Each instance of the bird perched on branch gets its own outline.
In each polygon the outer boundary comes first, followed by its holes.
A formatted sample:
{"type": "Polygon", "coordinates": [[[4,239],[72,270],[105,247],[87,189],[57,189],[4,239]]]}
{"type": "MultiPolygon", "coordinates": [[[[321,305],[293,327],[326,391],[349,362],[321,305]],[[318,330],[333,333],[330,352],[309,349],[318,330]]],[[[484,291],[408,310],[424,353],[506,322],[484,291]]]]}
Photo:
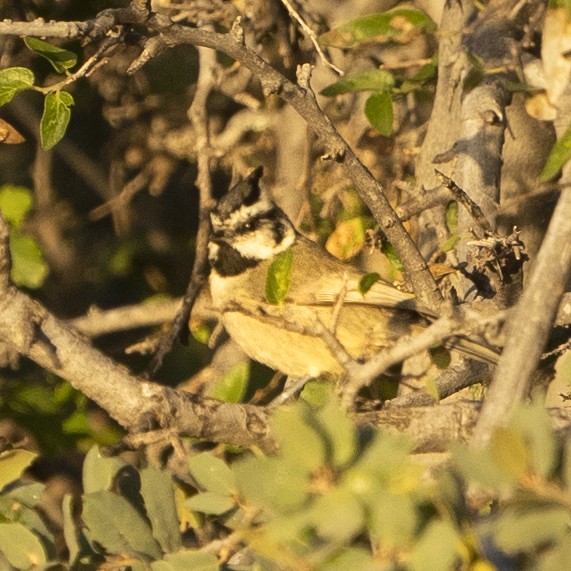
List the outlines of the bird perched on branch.
{"type": "MultiPolygon", "coordinates": [[[[343,372],[343,358],[367,359],[382,349],[393,345],[397,339],[420,332],[428,326],[434,315],[420,306],[413,295],[399,290],[384,281],[377,281],[365,292],[362,282],[363,273],[333,257],[320,246],[298,233],[289,219],[259,184],[262,173],[261,166],[228,191],[211,213],[212,233],[209,245],[211,269],[209,284],[214,307],[221,313],[223,324],[230,335],[252,359],[293,377],[315,377],[325,373],[338,375],[343,372]]],[[[496,351],[462,337],[447,341],[450,346],[468,356],[490,363],[498,361],[496,351]]]]}

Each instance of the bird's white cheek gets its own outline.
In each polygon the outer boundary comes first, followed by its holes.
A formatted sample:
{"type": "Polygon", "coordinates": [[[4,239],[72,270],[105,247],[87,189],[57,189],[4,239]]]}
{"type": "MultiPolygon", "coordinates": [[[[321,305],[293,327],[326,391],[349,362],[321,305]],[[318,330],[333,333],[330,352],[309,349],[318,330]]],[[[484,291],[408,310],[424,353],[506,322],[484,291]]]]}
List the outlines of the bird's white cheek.
{"type": "Polygon", "coordinates": [[[276,254],[276,249],[274,244],[270,244],[257,240],[251,239],[253,240],[237,240],[233,247],[244,257],[256,260],[264,260],[271,257],[276,254]]]}

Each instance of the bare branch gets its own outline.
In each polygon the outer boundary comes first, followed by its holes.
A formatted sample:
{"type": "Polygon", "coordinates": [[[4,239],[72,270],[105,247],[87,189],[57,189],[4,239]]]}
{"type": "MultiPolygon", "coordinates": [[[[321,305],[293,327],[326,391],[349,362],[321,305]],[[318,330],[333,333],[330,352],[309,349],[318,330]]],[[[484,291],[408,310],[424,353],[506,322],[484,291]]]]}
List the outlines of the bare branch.
{"type": "MultiPolygon", "coordinates": [[[[560,196],[526,287],[518,303],[516,311],[508,323],[505,348],[493,381],[487,394],[484,406],[474,434],[473,443],[476,447],[487,444],[495,427],[506,422],[514,408],[528,393],[534,373],[553,324],[560,301],[571,274],[571,193],[563,192],[560,196]]],[[[567,127],[566,118],[571,107],[571,87],[568,85],[565,99],[559,103],[561,118],[558,128],[561,134],[567,127]]],[[[571,176],[571,166],[568,162],[563,171],[563,183],[569,183],[571,176]]]]}
{"type": "Polygon", "coordinates": [[[318,54],[320,59],[324,65],[334,71],[337,75],[343,76],[344,72],[332,63],[329,60],[323,51],[320,45],[315,33],[304,20],[298,11],[297,12],[289,0],[280,0],[287,10],[290,16],[295,20],[296,20],[303,31],[310,39],[315,48],[315,49],[318,54]]]}
{"type": "Polygon", "coordinates": [[[155,373],[160,367],[165,356],[172,347],[176,339],[182,334],[187,336],[188,320],[193,306],[206,282],[208,271],[208,242],[210,234],[210,212],[213,206],[212,187],[210,172],[210,161],[211,151],[206,104],[211,91],[215,84],[214,71],[216,64],[215,51],[199,47],[200,66],[196,92],[188,114],[195,131],[195,149],[197,154],[198,166],[197,186],[199,190],[199,221],[197,233],[195,258],[188,287],[178,314],[168,335],[164,337],[149,369],[151,374],[155,373]]]}

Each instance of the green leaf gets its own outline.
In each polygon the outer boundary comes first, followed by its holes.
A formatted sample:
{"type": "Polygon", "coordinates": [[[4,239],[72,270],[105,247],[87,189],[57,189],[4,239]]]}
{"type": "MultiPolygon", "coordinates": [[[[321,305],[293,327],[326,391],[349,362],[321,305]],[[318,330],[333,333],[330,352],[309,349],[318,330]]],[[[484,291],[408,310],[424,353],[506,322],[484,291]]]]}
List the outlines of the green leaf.
{"type": "Polygon", "coordinates": [[[453,250],[458,243],[461,239],[459,235],[454,235],[449,238],[442,243],[440,250],[445,253],[453,250]]]}
{"type": "Polygon", "coordinates": [[[464,479],[469,483],[477,483],[483,486],[494,489],[503,488],[508,488],[514,484],[513,478],[497,464],[496,460],[492,457],[489,449],[477,449],[471,450],[467,446],[459,445],[452,446],[453,460],[454,464],[464,479]]]}
{"type": "Polygon", "coordinates": [[[548,157],[545,165],[539,177],[540,182],[548,182],[557,176],[563,167],[571,157],[571,124],[562,136],[555,143],[548,157]]]}
{"type": "MultiPolygon", "coordinates": [[[[264,526],[264,543],[272,546],[268,552],[266,544],[262,546],[258,544],[255,546],[261,551],[261,555],[265,552],[280,563],[285,563],[281,558],[280,554],[285,551],[282,546],[291,546],[297,544],[304,547],[307,545],[308,533],[311,527],[310,514],[309,509],[301,509],[285,516],[271,518],[264,526]]],[[[297,567],[295,564],[280,567],[278,571],[286,570],[297,571],[297,567]]]]}
{"type": "Polygon", "coordinates": [[[112,486],[116,475],[119,470],[126,465],[126,462],[117,457],[103,457],[98,446],[93,446],[88,452],[84,460],[83,467],[83,489],[86,494],[102,490],[109,490],[112,486]]]}
{"type": "MultiPolygon", "coordinates": [[[[439,391],[438,386],[434,378],[430,377],[425,379],[425,388],[426,392],[430,395],[435,402],[440,402],[440,395],[439,391]]],[[[434,363],[438,366],[438,363],[434,363]]]]}
{"type": "Polygon", "coordinates": [[[412,449],[412,444],[408,438],[400,435],[397,436],[378,432],[361,457],[355,467],[356,469],[372,470],[377,477],[387,480],[401,474],[404,470],[408,462],[409,454],[412,449]]]}
{"type": "Polygon", "coordinates": [[[7,497],[21,504],[30,508],[35,508],[39,502],[46,486],[40,483],[30,483],[32,484],[19,485],[11,489],[5,493],[4,497],[7,497]]]}
{"type": "Polygon", "coordinates": [[[69,558],[68,560],[71,567],[74,564],[81,553],[86,553],[89,549],[89,545],[83,534],[79,532],[76,526],[73,511],[73,498],[71,494],[66,494],[63,499],[62,505],[63,519],[63,533],[66,545],[69,552],[69,558]]]}
{"type": "Polygon", "coordinates": [[[191,474],[198,484],[207,491],[229,496],[235,493],[237,489],[236,483],[233,472],[224,461],[207,452],[188,457],[188,463],[191,474]]]}
{"type": "Polygon", "coordinates": [[[220,494],[212,492],[203,492],[195,495],[187,499],[185,503],[186,507],[192,510],[208,514],[219,515],[224,513],[236,507],[236,503],[232,497],[224,494],[220,494]]]}
{"type": "Polygon", "coordinates": [[[75,66],[77,62],[77,55],[70,51],[58,47],[36,38],[27,37],[24,38],[24,42],[28,48],[49,61],[57,72],[63,74],[67,70],[75,66]]]}
{"type": "Polygon", "coordinates": [[[192,320],[189,324],[189,328],[193,338],[202,344],[207,345],[210,339],[212,333],[212,329],[208,325],[207,323],[202,322],[195,324],[192,320]]]}
{"type": "Polygon", "coordinates": [[[161,551],[146,521],[140,514],[125,498],[106,490],[101,490],[84,496],[82,517],[90,532],[90,538],[105,548],[110,554],[123,555],[143,555],[156,559],[161,557],[161,551]]]}
{"type": "Polygon", "coordinates": [[[319,571],[382,571],[383,568],[387,571],[393,571],[394,567],[381,567],[375,564],[369,552],[362,548],[351,547],[341,549],[323,564],[319,566],[319,571]]]}
{"type": "Polygon", "coordinates": [[[437,76],[438,66],[437,58],[433,56],[433,59],[430,63],[423,65],[417,73],[412,77],[406,78],[395,91],[401,94],[405,94],[420,89],[426,84],[435,80],[437,76]]]}
{"type": "Polygon", "coordinates": [[[458,234],[458,203],[455,201],[450,201],[446,207],[445,216],[447,229],[453,236],[458,234]]]}
{"type": "Polygon", "coordinates": [[[508,509],[500,515],[493,529],[494,540],[498,547],[508,553],[514,553],[529,551],[551,542],[557,542],[567,535],[571,521],[568,510],[561,506],[546,505],[534,508],[525,506],[508,509]]]}
{"type": "Polygon", "coordinates": [[[168,553],[177,551],[181,546],[181,538],[174,497],[173,487],[171,478],[166,472],[150,467],[140,470],[141,486],[141,493],[143,497],[148,518],[151,524],[153,535],[160,545],[163,551],[168,553]]]}
{"type": "Polygon", "coordinates": [[[316,412],[316,419],[319,424],[324,430],[330,444],[329,448],[334,466],[343,466],[349,462],[356,453],[357,445],[357,436],[355,428],[352,422],[338,404],[334,398],[330,398],[328,402],[316,412]]]}
{"type": "Polygon", "coordinates": [[[321,95],[330,97],[348,93],[354,93],[364,91],[389,91],[395,84],[395,80],[393,75],[389,72],[385,70],[369,70],[362,72],[348,75],[336,82],[326,87],[320,91],[321,95]]]}
{"type": "Polygon", "coordinates": [[[386,239],[382,240],[381,250],[385,256],[387,256],[393,270],[393,271],[402,272],[404,268],[400,259],[394,247],[391,242],[386,239]]]}
{"type": "Polygon", "coordinates": [[[232,468],[236,478],[241,496],[249,503],[265,507],[281,513],[289,513],[300,508],[306,502],[308,495],[308,477],[307,473],[278,458],[254,457],[249,457],[234,463],[232,468]]]}
{"type": "Polygon", "coordinates": [[[19,67],[13,67],[1,70],[0,71],[0,106],[9,102],[19,92],[33,88],[34,80],[35,80],[33,72],[27,68],[19,67]]]}
{"type": "Polygon", "coordinates": [[[363,296],[369,291],[374,284],[381,280],[381,276],[377,272],[373,272],[364,275],[359,282],[359,290],[363,296]]]}
{"type": "Polygon", "coordinates": [[[314,412],[304,403],[300,402],[293,406],[283,407],[276,411],[271,420],[272,432],[279,444],[280,452],[280,458],[286,459],[289,463],[307,473],[311,473],[324,464],[326,457],[326,444],[323,438],[310,423],[310,419],[314,412]]]}
{"type": "Polygon", "coordinates": [[[40,138],[41,144],[44,150],[49,150],[58,143],[65,134],[71,115],[70,107],[75,104],[73,98],[67,91],[57,91],[46,95],[44,103],[44,109],[40,125],[40,138]]]}
{"type": "Polygon", "coordinates": [[[0,551],[12,566],[18,569],[31,569],[42,565],[47,562],[47,557],[41,542],[37,536],[20,523],[0,523],[0,551]]]}
{"type": "Polygon", "coordinates": [[[331,383],[326,380],[312,380],[305,384],[300,396],[303,401],[314,408],[318,408],[326,404],[331,397],[331,383]]]}
{"type": "Polygon", "coordinates": [[[33,207],[33,195],[30,189],[22,186],[4,185],[0,188],[0,209],[8,222],[15,228],[19,228],[27,215],[33,207]]]}
{"type": "Polygon", "coordinates": [[[85,411],[76,410],[69,415],[62,423],[62,430],[65,434],[78,435],[90,435],[92,431],[89,420],[88,415],[85,411]]]}
{"type": "Polygon", "coordinates": [[[164,560],[151,562],[150,566],[153,571],[217,571],[221,568],[215,555],[201,551],[182,550],[176,553],[166,555],[164,560]]]}
{"type": "Polygon", "coordinates": [[[358,254],[364,248],[366,241],[366,230],[371,226],[371,218],[364,216],[357,216],[346,220],[342,220],[337,224],[335,229],[328,238],[325,247],[330,253],[339,259],[344,260],[349,260],[358,254]]]}
{"type": "Polygon", "coordinates": [[[404,8],[396,8],[385,12],[361,17],[342,25],[323,35],[319,38],[321,43],[335,47],[344,48],[350,48],[355,47],[365,42],[385,43],[391,41],[405,43],[410,41],[421,33],[426,32],[430,33],[436,30],[436,26],[427,14],[419,10],[404,8]]]}
{"type": "Polygon", "coordinates": [[[44,545],[52,543],[53,535],[35,509],[45,488],[43,484],[37,484],[19,485],[0,495],[0,521],[19,523],[23,525],[28,529],[44,539],[44,545]]]}
{"type": "Polygon", "coordinates": [[[0,453],[0,490],[8,484],[18,479],[22,473],[38,456],[36,453],[21,449],[14,450],[8,450],[0,453]]]}
{"type": "Polygon", "coordinates": [[[291,279],[291,272],[293,264],[293,250],[290,248],[276,256],[269,268],[266,278],[266,298],[269,303],[277,305],[282,304],[286,298],[289,290],[291,279]]]}
{"type": "Polygon", "coordinates": [[[12,256],[12,264],[11,277],[13,282],[17,285],[35,289],[42,287],[48,275],[49,270],[39,245],[35,238],[29,234],[22,234],[15,230],[10,233],[10,252],[12,256]]]}
{"type": "Polygon", "coordinates": [[[365,106],[365,114],[370,124],[383,136],[388,137],[393,133],[393,124],[394,118],[392,100],[389,94],[385,93],[373,93],[367,100],[365,106]]]}
{"type": "Polygon", "coordinates": [[[364,530],[364,512],[360,502],[345,488],[337,487],[329,491],[324,495],[317,498],[310,510],[311,520],[318,534],[326,540],[333,542],[348,542],[364,530]]]}
{"type": "Polygon", "coordinates": [[[505,474],[515,483],[525,475],[527,471],[529,460],[527,447],[523,437],[520,433],[508,428],[497,427],[492,434],[490,442],[490,454],[496,465],[500,467],[505,474]]]}
{"type": "Polygon", "coordinates": [[[250,365],[249,361],[244,361],[231,368],[212,388],[208,394],[212,397],[226,402],[239,403],[243,398],[247,389],[250,376],[250,365]]]}
{"type": "Polygon", "coordinates": [[[551,419],[540,399],[535,399],[531,405],[522,405],[517,408],[509,424],[510,428],[522,435],[527,448],[528,468],[532,468],[535,473],[545,478],[549,477],[556,461],[557,444],[554,437],[551,419]]]}
{"type": "Polygon", "coordinates": [[[426,528],[412,550],[409,566],[411,571],[448,571],[455,568],[454,563],[458,557],[460,545],[460,540],[459,533],[450,522],[444,521],[433,521],[426,528]]]}
{"type": "Polygon", "coordinates": [[[380,492],[376,493],[374,499],[369,497],[370,509],[370,529],[376,541],[389,549],[405,547],[411,541],[417,528],[419,517],[416,506],[410,494],[394,494],[382,489],[380,492]]]}

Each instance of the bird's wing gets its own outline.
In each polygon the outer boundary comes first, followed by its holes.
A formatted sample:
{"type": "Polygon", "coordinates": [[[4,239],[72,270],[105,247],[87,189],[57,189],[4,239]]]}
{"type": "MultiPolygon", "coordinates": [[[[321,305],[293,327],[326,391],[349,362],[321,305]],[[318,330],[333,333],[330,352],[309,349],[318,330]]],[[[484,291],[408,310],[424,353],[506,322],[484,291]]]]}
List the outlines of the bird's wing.
{"type": "Polygon", "coordinates": [[[352,304],[369,305],[387,308],[399,308],[417,311],[424,313],[413,295],[399,290],[385,282],[377,281],[364,295],[360,289],[360,276],[353,275],[345,281],[338,279],[332,282],[323,281],[320,285],[319,289],[313,292],[314,302],[320,304],[335,303],[339,300],[339,295],[344,291],[343,300],[344,303],[352,304]]]}
{"type": "Polygon", "coordinates": [[[397,308],[413,310],[429,316],[430,312],[423,311],[413,295],[402,291],[383,280],[376,281],[365,294],[361,293],[360,282],[365,274],[355,268],[332,257],[316,244],[300,236],[294,248],[294,266],[291,284],[291,296],[297,304],[317,304],[321,305],[334,304],[338,302],[340,294],[344,292],[343,303],[352,304],[368,305],[390,309],[397,308]],[[295,260],[295,255],[299,255],[305,262],[296,267],[295,260]]]}

